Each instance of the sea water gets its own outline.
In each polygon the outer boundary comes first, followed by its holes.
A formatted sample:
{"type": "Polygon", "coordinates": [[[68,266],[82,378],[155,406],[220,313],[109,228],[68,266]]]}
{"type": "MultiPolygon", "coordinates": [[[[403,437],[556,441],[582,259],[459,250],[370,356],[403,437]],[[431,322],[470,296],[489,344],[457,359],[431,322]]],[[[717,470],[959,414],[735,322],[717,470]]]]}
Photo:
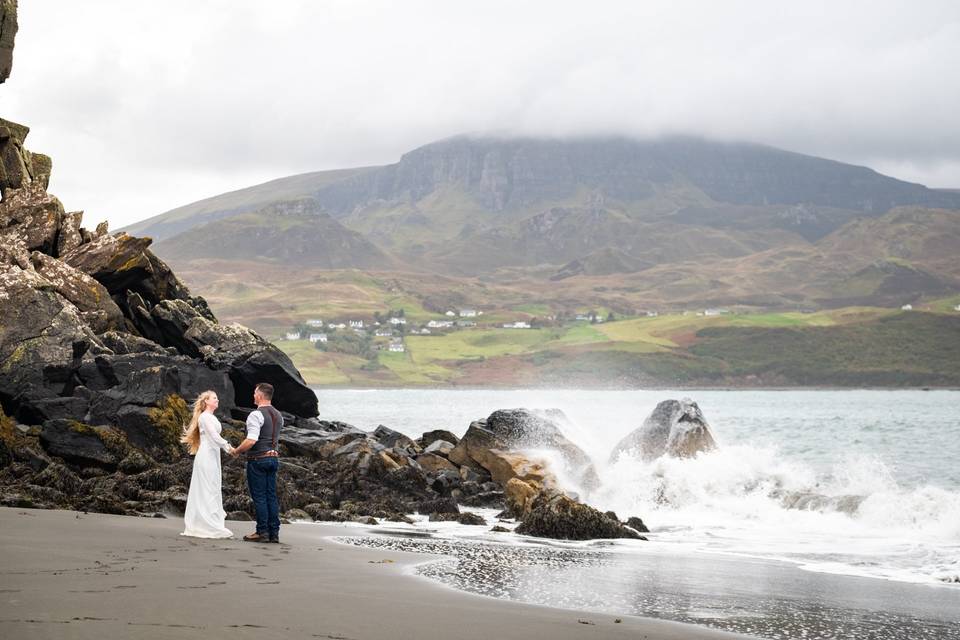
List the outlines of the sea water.
{"type": "Polygon", "coordinates": [[[547,547],[600,551],[603,562],[536,565],[508,562],[512,570],[463,561],[472,545],[509,544],[519,548],[544,545],[509,533],[506,540],[469,526],[418,524],[433,530],[432,542],[391,539],[377,544],[406,545],[442,544],[458,560],[421,569],[422,573],[462,589],[539,603],[695,621],[770,637],[955,637],[960,611],[960,391],[859,391],[762,391],[388,390],[323,390],[318,392],[322,416],[371,429],[382,423],[413,437],[439,427],[461,435],[471,421],[502,408],[559,408],[565,412],[564,434],[592,456],[602,485],[590,494],[577,487],[591,505],[616,511],[621,518],[638,515],[651,527],[650,542],[552,544],[547,547]],[[692,459],[663,458],[646,463],[628,455],[610,456],[618,441],[639,426],[660,400],[684,397],[697,401],[720,446],[692,459]],[[578,574],[577,580],[539,580],[543,570],[578,574]],[[500,581],[476,577],[493,571],[500,581]],[[798,624],[794,634],[784,620],[798,624]],[[806,585],[799,594],[789,585],[806,585]],[[728,603],[723,596],[741,594],[728,603]],[[542,584],[554,585],[544,595],[542,584]]]}

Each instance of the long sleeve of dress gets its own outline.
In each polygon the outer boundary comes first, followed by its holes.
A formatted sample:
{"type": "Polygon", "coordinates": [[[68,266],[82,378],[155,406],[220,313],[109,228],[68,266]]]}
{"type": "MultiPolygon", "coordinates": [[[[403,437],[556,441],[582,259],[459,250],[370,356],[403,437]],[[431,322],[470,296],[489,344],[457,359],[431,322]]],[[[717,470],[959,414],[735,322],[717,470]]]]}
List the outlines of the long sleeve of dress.
{"type": "Polygon", "coordinates": [[[226,451],[231,450],[231,445],[220,434],[220,424],[216,417],[211,414],[205,413],[201,415],[199,423],[202,433],[208,436],[212,442],[218,447],[226,451]]]}

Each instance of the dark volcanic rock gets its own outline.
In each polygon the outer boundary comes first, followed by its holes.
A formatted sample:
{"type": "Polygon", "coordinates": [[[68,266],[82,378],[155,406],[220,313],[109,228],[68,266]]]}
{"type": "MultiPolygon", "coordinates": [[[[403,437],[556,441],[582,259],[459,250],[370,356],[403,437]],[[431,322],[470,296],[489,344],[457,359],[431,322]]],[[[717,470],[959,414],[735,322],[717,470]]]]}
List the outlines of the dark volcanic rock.
{"type": "Polygon", "coordinates": [[[451,498],[438,498],[436,499],[422,502],[418,504],[417,511],[422,514],[432,514],[436,513],[447,514],[461,514],[456,501],[451,498]]]}
{"type": "Polygon", "coordinates": [[[456,435],[449,431],[443,430],[431,430],[433,431],[424,432],[417,440],[417,444],[425,450],[437,440],[443,440],[455,446],[459,443],[459,439],[456,435]]]}
{"type": "Polygon", "coordinates": [[[389,448],[400,448],[406,450],[411,454],[415,454],[421,452],[421,447],[410,438],[398,432],[383,425],[379,425],[372,434],[372,437],[385,446],[389,448]]]}
{"type": "Polygon", "coordinates": [[[515,531],[521,534],[559,539],[582,540],[604,538],[642,538],[639,534],[616,521],[599,511],[562,494],[551,495],[544,493],[537,497],[529,513],[515,531]]]}
{"type": "Polygon", "coordinates": [[[480,525],[485,526],[487,523],[483,517],[477,514],[471,513],[461,513],[457,520],[458,523],[465,525],[480,525]]]}
{"type": "Polygon", "coordinates": [[[367,434],[362,431],[344,423],[310,420],[301,420],[295,425],[285,425],[281,432],[279,441],[281,445],[289,455],[298,456],[327,458],[341,447],[355,440],[366,439],[367,434]],[[317,428],[303,428],[301,424],[306,424],[317,428]]]}
{"type": "Polygon", "coordinates": [[[625,437],[616,445],[611,454],[611,461],[615,461],[622,453],[637,453],[645,460],[652,460],[664,455],[679,457],[692,457],[701,452],[714,449],[717,445],[708,424],[697,404],[688,398],[680,400],[667,400],[660,403],[646,419],[643,425],[625,437]]]}
{"type": "Polygon", "coordinates": [[[138,238],[122,233],[115,235],[104,235],[71,250],[61,257],[64,262],[98,280],[114,295],[124,294],[129,290],[137,293],[151,305],[167,299],[189,299],[189,292],[165,263],[147,249],[152,242],[151,238],[138,238]]]}
{"type": "MultiPolygon", "coordinates": [[[[211,368],[228,371],[235,390],[238,403],[251,407],[253,390],[257,383],[264,382],[272,384],[275,390],[273,404],[279,409],[303,417],[314,417],[319,414],[316,394],[308,387],[287,355],[252,331],[237,324],[224,325],[211,321],[198,312],[182,302],[168,301],[163,305],[165,310],[177,311],[168,316],[169,323],[184,327],[183,340],[194,346],[211,368]],[[188,325],[181,324],[189,319],[188,325]]],[[[168,327],[163,333],[170,341],[168,327]]]]}
{"type": "Polygon", "coordinates": [[[113,470],[119,462],[118,456],[105,444],[105,437],[109,437],[105,432],[110,430],[106,427],[92,427],[70,420],[53,420],[45,423],[40,435],[41,442],[47,452],[72,463],[84,466],[94,465],[113,470]]]}
{"type": "Polygon", "coordinates": [[[627,519],[626,525],[632,528],[641,533],[648,533],[649,530],[640,517],[633,516],[627,519]]]}
{"type": "Polygon", "coordinates": [[[51,283],[55,291],[75,306],[83,319],[95,333],[100,334],[106,331],[119,330],[124,327],[124,319],[121,310],[113,300],[106,288],[94,279],[82,272],[73,268],[61,261],[34,250],[31,256],[31,261],[37,273],[51,283]]]}
{"type": "MultiPolygon", "coordinates": [[[[69,394],[75,384],[74,375],[82,357],[91,351],[105,352],[103,345],[82,319],[76,307],[57,292],[52,284],[36,272],[13,267],[4,270],[0,267],[0,315],[3,319],[0,329],[0,400],[10,413],[17,410],[22,401],[13,399],[35,400],[69,394]]],[[[21,422],[35,424],[42,421],[34,419],[26,411],[14,414],[21,422]]]]}

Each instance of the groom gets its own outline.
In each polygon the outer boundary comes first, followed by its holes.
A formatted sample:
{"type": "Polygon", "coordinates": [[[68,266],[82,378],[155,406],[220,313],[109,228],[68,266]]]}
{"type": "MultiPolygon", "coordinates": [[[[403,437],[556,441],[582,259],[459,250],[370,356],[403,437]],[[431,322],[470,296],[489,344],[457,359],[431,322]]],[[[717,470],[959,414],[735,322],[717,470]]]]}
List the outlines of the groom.
{"type": "Polygon", "coordinates": [[[279,431],[283,424],[283,419],[279,411],[272,406],[273,386],[266,383],[260,383],[255,386],[253,397],[257,409],[250,413],[246,421],[246,438],[233,452],[234,457],[246,453],[247,464],[246,473],[249,490],[254,503],[256,515],[256,532],[243,537],[244,541],[278,543],[280,523],[278,498],[276,492],[276,481],[279,464],[278,443],[279,431]]]}

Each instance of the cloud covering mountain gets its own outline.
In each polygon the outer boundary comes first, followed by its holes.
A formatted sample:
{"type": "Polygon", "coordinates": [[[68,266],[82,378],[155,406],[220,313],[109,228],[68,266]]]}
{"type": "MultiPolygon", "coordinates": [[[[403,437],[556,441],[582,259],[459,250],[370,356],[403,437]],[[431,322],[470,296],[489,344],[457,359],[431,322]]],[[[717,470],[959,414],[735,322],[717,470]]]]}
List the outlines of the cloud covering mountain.
{"type": "Polygon", "coordinates": [[[960,85],[948,81],[960,56],[960,6],[953,2],[811,2],[787,6],[762,2],[576,3],[311,2],[288,0],[269,4],[247,1],[136,3],[108,0],[78,3],[32,0],[21,7],[18,67],[6,86],[4,116],[32,122],[32,139],[58,159],[54,187],[68,206],[86,205],[90,215],[120,226],[192,200],[285,175],[350,166],[394,163],[405,150],[463,131],[559,136],[688,134],[753,141],[876,168],[881,172],[932,186],[960,186],[960,85]]]}

